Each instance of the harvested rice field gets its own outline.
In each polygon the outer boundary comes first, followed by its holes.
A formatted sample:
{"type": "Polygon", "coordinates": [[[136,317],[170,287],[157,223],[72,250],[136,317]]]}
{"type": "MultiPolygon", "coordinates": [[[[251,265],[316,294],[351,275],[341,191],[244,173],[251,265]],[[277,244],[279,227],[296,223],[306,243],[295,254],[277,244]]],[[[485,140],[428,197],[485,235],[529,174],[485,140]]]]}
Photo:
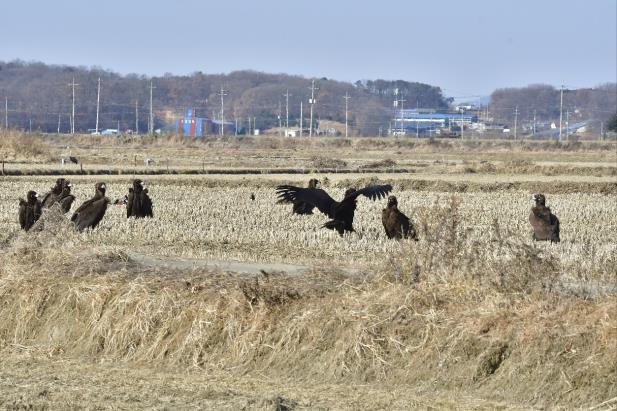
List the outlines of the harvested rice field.
{"type": "Polygon", "coordinates": [[[35,152],[20,151],[7,144],[0,146],[5,160],[0,186],[0,382],[0,409],[261,409],[265,410],[354,409],[613,409],[617,404],[617,157],[614,142],[573,145],[531,142],[470,142],[375,139],[314,139],[301,144],[299,139],[214,139],[206,141],[90,140],[86,137],[28,137],[35,152]],[[328,218],[319,212],[306,216],[292,215],[291,204],[276,204],[275,187],[280,184],[304,186],[314,177],[334,199],[342,199],[346,188],[391,183],[401,211],[412,219],[420,240],[388,240],[380,219],[387,200],[359,199],[354,221],[355,232],[342,236],[321,227],[328,218]],[[104,180],[111,202],[126,195],[134,177],[145,180],[154,206],[153,219],[127,219],[125,206],[110,204],[98,228],[78,233],[65,215],[53,210],[44,212],[37,226],[27,233],[20,230],[17,213],[19,199],[30,189],[42,194],[50,190],[58,176],[70,179],[76,199],[71,212],[94,194],[94,183],[104,180]],[[534,242],[529,220],[532,193],[542,192],[561,223],[561,243],[534,242]],[[81,164],[59,165],[68,145],[81,164]]]}

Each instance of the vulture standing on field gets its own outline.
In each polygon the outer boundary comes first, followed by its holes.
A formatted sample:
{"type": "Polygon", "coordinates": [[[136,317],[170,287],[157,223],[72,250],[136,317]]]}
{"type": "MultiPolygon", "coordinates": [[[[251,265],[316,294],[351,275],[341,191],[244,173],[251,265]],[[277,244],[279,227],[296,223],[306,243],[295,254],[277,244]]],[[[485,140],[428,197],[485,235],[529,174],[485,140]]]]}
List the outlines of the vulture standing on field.
{"type": "Polygon", "coordinates": [[[58,178],[54,187],[52,187],[50,191],[43,196],[41,203],[43,208],[48,208],[55,203],[57,198],[62,192],[65,181],[65,178],[58,178]]]}
{"type": "Polygon", "coordinates": [[[61,191],[57,195],[54,191],[56,187],[49,193],[44,197],[44,201],[42,202],[43,208],[49,208],[55,204],[59,204],[62,211],[66,214],[70,209],[75,199],[75,196],[71,194],[72,184],[67,180],[61,178],[56,182],[57,186],[60,182],[61,186],[61,191]]]}
{"type": "Polygon", "coordinates": [[[532,199],[535,203],[531,210],[529,220],[534,230],[533,239],[537,241],[541,241],[560,242],[560,228],[558,219],[545,204],[546,200],[544,194],[533,194],[532,199]]]}
{"type": "Polygon", "coordinates": [[[133,182],[133,187],[129,188],[129,192],[127,200],[127,218],[134,217],[136,218],[153,217],[152,202],[148,194],[148,192],[143,181],[139,179],[135,179],[133,182]]]}
{"type": "Polygon", "coordinates": [[[315,188],[303,188],[287,185],[281,185],[277,187],[276,192],[280,200],[289,201],[301,201],[318,208],[323,213],[332,219],[326,223],[321,227],[336,230],[342,237],[345,232],[354,232],[353,219],[357,204],[357,199],[360,195],[364,195],[372,200],[384,198],[392,189],[392,185],[382,185],[368,186],[360,190],[350,189],[347,190],[343,199],[339,202],[331,198],[324,190],[315,188]]]}
{"type": "Polygon", "coordinates": [[[100,182],[95,184],[95,193],[94,197],[84,202],[73,214],[71,220],[75,224],[77,231],[82,231],[87,228],[95,228],[99,223],[105,214],[108,205],[110,201],[105,195],[106,191],[106,183],[100,182]]]}
{"type": "Polygon", "coordinates": [[[388,199],[387,207],[382,210],[382,221],[386,234],[389,239],[393,238],[399,240],[403,238],[405,239],[409,238],[417,241],[417,233],[410,220],[407,216],[398,209],[398,202],[396,196],[389,196],[388,199]]]}
{"type": "Polygon", "coordinates": [[[23,230],[28,231],[34,224],[38,220],[41,215],[41,203],[38,199],[38,194],[34,191],[28,191],[27,195],[27,199],[25,202],[21,197],[19,200],[19,219],[20,225],[23,230]]]}
{"type": "MultiPolygon", "coordinates": [[[[315,206],[307,202],[299,200],[289,200],[284,198],[279,200],[278,199],[278,203],[288,203],[293,202],[292,213],[302,215],[313,215],[313,210],[315,206]]],[[[319,184],[319,180],[313,178],[309,180],[308,187],[310,189],[316,189],[318,184],[319,184]]]]}

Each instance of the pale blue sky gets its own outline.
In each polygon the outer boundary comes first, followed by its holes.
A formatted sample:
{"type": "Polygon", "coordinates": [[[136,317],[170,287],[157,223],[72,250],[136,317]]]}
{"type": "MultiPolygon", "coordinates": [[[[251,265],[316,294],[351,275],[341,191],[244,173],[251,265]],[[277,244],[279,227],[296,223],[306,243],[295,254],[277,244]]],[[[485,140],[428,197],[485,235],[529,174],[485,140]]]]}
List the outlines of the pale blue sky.
{"type": "Polygon", "coordinates": [[[384,0],[378,2],[277,0],[246,1],[234,0],[209,1],[183,0],[172,1],[110,0],[95,2],[80,0],[1,0],[0,60],[20,59],[55,64],[98,66],[123,74],[134,73],[150,75],[230,72],[245,69],[351,81],[381,78],[423,82],[443,88],[446,95],[461,98],[490,94],[496,88],[542,83],[578,88],[617,81],[617,1],[613,0],[424,1],[384,0]]]}

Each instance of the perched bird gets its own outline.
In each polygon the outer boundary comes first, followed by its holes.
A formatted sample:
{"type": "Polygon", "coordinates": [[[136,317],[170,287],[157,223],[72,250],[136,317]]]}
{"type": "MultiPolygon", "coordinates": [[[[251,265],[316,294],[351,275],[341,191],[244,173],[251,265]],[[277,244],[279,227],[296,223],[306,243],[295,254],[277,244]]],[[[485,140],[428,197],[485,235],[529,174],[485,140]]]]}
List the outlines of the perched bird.
{"type": "Polygon", "coordinates": [[[389,196],[386,208],[382,210],[382,221],[386,234],[389,239],[393,238],[399,240],[403,238],[417,240],[417,233],[410,220],[407,216],[398,209],[398,202],[396,196],[389,196]]]}
{"type": "Polygon", "coordinates": [[[255,199],[256,198],[254,193],[251,193],[250,198],[253,202],[255,199]]]}
{"type": "Polygon", "coordinates": [[[51,188],[51,190],[44,195],[41,202],[43,208],[48,208],[55,203],[57,198],[62,192],[65,180],[64,178],[58,178],[56,181],[55,186],[51,188]]]}
{"type": "MultiPolygon", "coordinates": [[[[313,213],[314,206],[304,201],[299,200],[295,200],[291,201],[286,199],[280,199],[277,203],[287,203],[292,202],[293,204],[292,209],[292,213],[302,215],[312,215],[313,213]]],[[[318,184],[319,184],[319,180],[313,178],[309,180],[308,184],[308,188],[313,189],[317,188],[318,184]]]]}
{"type": "Polygon", "coordinates": [[[560,242],[560,227],[558,218],[551,212],[550,208],[545,206],[546,200],[544,194],[533,194],[532,199],[535,204],[531,209],[529,220],[534,230],[534,232],[532,236],[534,240],[541,241],[560,242]]]}
{"type": "Polygon", "coordinates": [[[305,202],[317,208],[331,219],[321,227],[336,230],[341,236],[346,232],[354,232],[353,220],[357,204],[357,196],[364,195],[372,200],[384,198],[392,189],[392,185],[386,185],[380,185],[368,186],[362,189],[358,190],[351,188],[346,191],[343,199],[339,202],[331,198],[324,190],[315,188],[303,188],[287,185],[279,185],[276,190],[280,200],[291,201],[300,201],[305,202]]]}
{"type": "Polygon", "coordinates": [[[23,230],[28,231],[41,216],[41,203],[38,199],[38,194],[34,191],[28,191],[26,201],[20,198],[19,201],[19,219],[20,225],[23,230]]]}
{"type": "Polygon", "coordinates": [[[129,192],[127,200],[127,218],[134,217],[136,218],[153,217],[152,202],[148,194],[148,192],[143,181],[139,179],[135,179],[133,182],[133,187],[129,189],[129,192]]]}
{"type": "Polygon", "coordinates": [[[95,183],[95,193],[94,197],[84,202],[74,213],[70,219],[74,223],[77,230],[82,231],[87,228],[95,228],[102,219],[105,214],[108,205],[110,201],[105,195],[106,191],[106,186],[103,182],[95,183]]]}

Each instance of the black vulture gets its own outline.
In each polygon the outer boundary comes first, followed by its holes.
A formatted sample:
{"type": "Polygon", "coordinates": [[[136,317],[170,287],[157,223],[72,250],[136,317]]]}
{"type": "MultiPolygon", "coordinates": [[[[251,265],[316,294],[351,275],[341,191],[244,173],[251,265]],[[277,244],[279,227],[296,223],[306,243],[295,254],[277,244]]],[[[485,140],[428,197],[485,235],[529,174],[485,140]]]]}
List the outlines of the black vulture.
{"type": "Polygon", "coordinates": [[[251,193],[250,197],[251,201],[254,201],[255,199],[256,198],[254,193],[251,193]]]}
{"type": "Polygon", "coordinates": [[[95,183],[95,193],[94,197],[84,202],[73,214],[71,220],[74,223],[77,230],[82,231],[87,228],[95,228],[99,223],[105,214],[108,205],[110,201],[105,195],[106,191],[106,186],[104,182],[95,183]]]}
{"type": "Polygon", "coordinates": [[[28,191],[27,195],[27,199],[25,202],[21,197],[19,200],[19,219],[20,225],[23,230],[28,231],[41,216],[41,203],[38,199],[38,194],[34,191],[28,191]]]}
{"type": "Polygon", "coordinates": [[[61,184],[61,189],[59,193],[56,193],[56,187],[54,187],[50,193],[46,194],[42,203],[43,208],[49,208],[55,204],[59,204],[62,211],[66,214],[70,209],[75,199],[75,196],[71,194],[72,185],[69,180],[63,178],[57,179],[56,185],[61,184]]]}
{"type": "Polygon", "coordinates": [[[69,180],[65,180],[63,184],[62,192],[57,198],[57,202],[60,206],[64,214],[68,213],[75,199],[75,196],[71,194],[72,185],[69,180]]]}
{"type": "MultiPolygon", "coordinates": [[[[315,206],[307,202],[299,200],[295,200],[291,201],[287,199],[283,198],[278,201],[278,203],[286,203],[293,202],[292,211],[294,214],[305,215],[313,215],[313,210],[315,206]]],[[[319,185],[319,180],[314,178],[309,180],[308,184],[308,188],[313,189],[317,188],[318,183],[319,185]]]]}
{"type": "Polygon", "coordinates": [[[58,178],[54,187],[52,187],[50,191],[43,196],[41,203],[43,208],[48,208],[56,202],[57,198],[62,192],[65,180],[64,178],[58,178]]]}
{"type": "Polygon", "coordinates": [[[535,204],[531,209],[529,220],[534,230],[532,238],[537,241],[541,241],[560,242],[560,227],[558,218],[551,212],[550,208],[545,206],[546,200],[544,194],[535,194],[531,197],[535,204]]]}
{"type": "Polygon", "coordinates": [[[358,196],[363,195],[373,200],[383,198],[392,190],[392,186],[388,184],[386,185],[380,185],[368,186],[360,190],[348,189],[345,193],[344,199],[338,202],[331,198],[324,190],[315,188],[303,188],[287,185],[279,185],[276,190],[280,200],[291,201],[303,201],[317,208],[331,219],[321,227],[336,230],[341,236],[346,232],[354,232],[353,219],[356,208],[358,196]]]}
{"type": "Polygon", "coordinates": [[[129,188],[129,192],[127,200],[127,218],[132,217],[138,218],[153,217],[152,202],[148,194],[148,192],[143,181],[139,179],[135,179],[133,182],[133,187],[129,188]]]}
{"type": "Polygon", "coordinates": [[[389,239],[393,238],[399,240],[403,238],[417,240],[417,233],[410,220],[407,216],[398,209],[398,202],[396,196],[389,196],[388,199],[387,207],[382,210],[382,221],[386,234],[389,239]]]}

